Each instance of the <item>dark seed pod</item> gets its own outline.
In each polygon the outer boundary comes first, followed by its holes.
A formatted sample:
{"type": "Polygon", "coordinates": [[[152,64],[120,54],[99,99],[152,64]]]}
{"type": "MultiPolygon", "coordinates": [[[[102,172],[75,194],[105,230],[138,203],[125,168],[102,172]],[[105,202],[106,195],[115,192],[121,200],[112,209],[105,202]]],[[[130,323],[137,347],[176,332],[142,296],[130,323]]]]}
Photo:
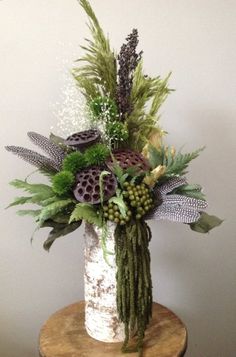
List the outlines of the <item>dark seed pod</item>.
{"type": "MultiPolygon", "coordinates": [[[[114,158],[123,169],[127,169],[127,168],[136,166],[139,172],[140,171],[146,171],[150,168],[148,163],[146,159],[140,154],[137,152],[132,151],[132,150],[127,149],[125,150],[117,150],[113,152],[113,156],[114,158]]],[[[111,170],[113,168],[114,162],[112,158],[110,157],[107,161],[106,163],[111,170]]]]}
{"type": "Polygon", "coordinates": [[[98,130],[94,129],[91,129],[83,131],[70,135],[65,141],[65,144],[76,148],[79,150],[83,150],[96,143],[100,141],[101,139],[101,134],[98,130]]]}
{"type": "MultiPolygon", "coordinates": [[[[76,199],[80,202],[90,203],[93,204],[97,204],[101,202],[100,194],[100,190],[99,179],[102,172],[103,168],[95,166],[90,167],[85,169],[79,172],[76,176],[76,186],[73,191],[76,199]]],[[[105,201],[115,194],[116,189],[117,185],[117,181],[114,174],[111,171],[110,174],[103,176],[103,200],[105,201]]]]}

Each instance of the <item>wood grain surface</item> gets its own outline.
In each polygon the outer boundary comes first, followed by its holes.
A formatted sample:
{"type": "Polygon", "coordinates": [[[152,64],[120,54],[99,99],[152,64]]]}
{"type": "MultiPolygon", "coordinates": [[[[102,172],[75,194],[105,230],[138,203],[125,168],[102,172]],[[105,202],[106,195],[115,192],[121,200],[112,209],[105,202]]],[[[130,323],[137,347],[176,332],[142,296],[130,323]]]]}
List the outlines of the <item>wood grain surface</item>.
{"type": "MultiPolygon", "coordinates": [[[[39,341],[39,349],[40,357],[122,357],[126,356],[135,357],[139,355],[136,353],[126,354],[122,354],[120,350],[122,343],[106,343],[100,342],[90,337],[87,333],[84,327],[84,302],[80,302],[68,306],[60,310],[51,316],[41,329],[39,341]]],[[[184,356],[187,344],[187,332],[185,326],[177,316],[172,311],[159,304],[153,303],[153,318],[146,332],[144,343],[143,357],[177,357],[184,356]]]]}

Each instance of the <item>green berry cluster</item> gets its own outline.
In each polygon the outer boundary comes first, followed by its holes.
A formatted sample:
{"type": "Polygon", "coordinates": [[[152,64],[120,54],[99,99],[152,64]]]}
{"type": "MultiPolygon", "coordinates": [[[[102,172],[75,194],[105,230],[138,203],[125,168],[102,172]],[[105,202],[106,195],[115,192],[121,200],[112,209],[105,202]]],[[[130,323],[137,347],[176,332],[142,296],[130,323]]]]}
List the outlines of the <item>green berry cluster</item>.
{"type": "Polygon", "coordinates": [[[148,187],[148,186],[143,183],[137,185],[133,183],[128,182],[124,182],[124,187],[123,196],[127,204],[131,209],[133,213],[135,219],[140,219],[152,208],[153,208],[154,203],[152,195],[152,193],[148,187]]]}
{"type": "Polygon", "coordinates": [[[111,202],[109,202],[108,205],[105,205],[103,206],[104,216],[106,219],[121,225],[123,225],[130,221],[132,215],[132,211],[130,210],[129,209],[126,213],[126,217],[124,218],[120,212],[119,207],[115,204],[111,202]]]}

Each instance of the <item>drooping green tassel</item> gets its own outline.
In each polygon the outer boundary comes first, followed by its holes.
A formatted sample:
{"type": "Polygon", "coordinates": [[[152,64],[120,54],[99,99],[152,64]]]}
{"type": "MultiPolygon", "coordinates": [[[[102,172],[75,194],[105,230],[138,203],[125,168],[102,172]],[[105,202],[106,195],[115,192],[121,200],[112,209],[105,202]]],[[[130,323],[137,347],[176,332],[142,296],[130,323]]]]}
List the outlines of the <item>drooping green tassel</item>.
{"type": "Polygon", "coordinates": [[[117,225],[115,232],[115,247],[117,270],[117,307],[120,320],[125,324],[125,340],[122,349],[123,352],[135,352],[128,348],[130,337],[130,333],[136,326],[137,330],[137,338],[135,351],[139,352],[140,357],[142,354],[143,341],[146,329],[152,314],[152,286],[150,266],[150,261],[149,244],[151,237],[151,231],[145,221],[137,220],[128,223],[124,226],[117,225]]]}

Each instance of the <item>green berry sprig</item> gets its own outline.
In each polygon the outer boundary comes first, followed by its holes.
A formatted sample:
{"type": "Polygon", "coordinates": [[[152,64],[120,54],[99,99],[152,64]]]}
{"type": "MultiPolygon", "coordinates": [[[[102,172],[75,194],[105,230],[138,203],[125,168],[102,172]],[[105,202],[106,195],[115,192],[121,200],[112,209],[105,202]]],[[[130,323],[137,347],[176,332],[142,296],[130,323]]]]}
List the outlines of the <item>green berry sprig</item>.
{"type": "Polygon", "coordinates": [[[152,193],[148,186],[143,183],[135,185],[137,184],[134,183],[126,182],[125,181],[124,186],[123,196],[127,204],[131,209],[135,219],[140,219],[154,206],[154,202],[152,193]]]}
{"type": "Polygon", "coordinates": [[[123,225],[130,221],[132,214],[131,210],[128,210],[126,213],[126,217],[122,217],[124,216],[121,214],[118,206],[112,202],[109,202],[108,205],[104,205],[103,208],[103,214],[105,219],[121,225],[123,225]]]}

